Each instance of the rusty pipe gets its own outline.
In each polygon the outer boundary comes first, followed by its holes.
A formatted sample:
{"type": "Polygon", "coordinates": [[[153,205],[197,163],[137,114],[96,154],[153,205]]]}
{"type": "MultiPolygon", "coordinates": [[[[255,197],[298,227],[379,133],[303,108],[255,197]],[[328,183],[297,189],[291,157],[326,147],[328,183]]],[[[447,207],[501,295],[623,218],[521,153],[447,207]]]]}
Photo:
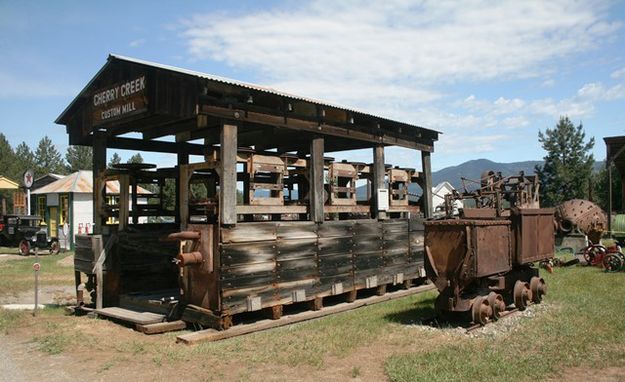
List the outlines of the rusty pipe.
{"type": "Polygon", "coordinates": [[[166,240],[171,241],[197,240],[199,240],[201,236],[201,233],[197,231],[181,231],[183,232],[178,232],[169,234],[166,238],[166,240]]]}
{"type": "Polygon", "coordinates": [[[181,253],[176,257],[178,265],[181,267],[198,264],[202,264],[203,260],[202,254],[198,251],[193,251],[195,252],[185,253],[181,253]]]}

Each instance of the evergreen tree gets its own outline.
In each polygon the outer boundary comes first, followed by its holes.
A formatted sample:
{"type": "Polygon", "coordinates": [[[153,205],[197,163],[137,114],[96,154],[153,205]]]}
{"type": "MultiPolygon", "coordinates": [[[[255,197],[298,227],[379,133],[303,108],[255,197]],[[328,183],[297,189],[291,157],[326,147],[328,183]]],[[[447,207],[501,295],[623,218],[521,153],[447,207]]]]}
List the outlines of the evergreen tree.
{"type": "MultiPolygon", "coordinates": [[[[594,200],[604,211],[608,211],[609,204],[608,173],[607,169],[604,168],[594,175],[593,184],[594,189],[593,192],[594,200]]],[[[613,211],[623,211],[622,200],[622,189],[620,175],[617,170],[615,165],[611,165],[612,179],[612,207],[613,211]]]]}
{"type": "Polygon", "coordinates": [[[592,174],[592,169],[594,162],[593,156],[590,152],[594,145],[594,137],[586,143],[582,123],[575,127],[568,117],[560,117],[558,124],[552,129],[546,129],[545,133],[539,131],[539,141],[547,154],[544,158],[544,166],[537,165],[535,169],[541,183],[541,205],[546,206],[555,206],[567,200],[578,198],[587,199],[589,181],[592,174]]]}
{"type": "Polygon", "coordinates": [[[66,167],[68,172],[72,173],[81,170],[92,170],[93,164],[93,159],[92,148],[88,146],[69,146],[65,155],[65,159],[67,163],[66,167]]]}
{"type": "MultiPolygon", "coordinates": [[[[22,142],[16,147],[15,154],[17,161],[18,161],[19,173],[24,174],[22,173],[29,169],[34,169],[34,155],[29,146],[24,142],[22,142]]],[[[36,174],[37,177],[43,174],[36,174]]]]}
{"type": "Polygon", "coordinates": [[[128,159],[127,163],[132,164],[139,164],[144,163],[144,161],[140,153],[136,153],[138,154],[135,154],[128,159]]]}
{"type": "Polygon", "coordinates": [[[112,156],[108,163],[107,167],[110,168],[114,167],[113,166],[118,164],[121,163],[121,158],[117,152],[114,152],[112,156]]]}
{"type": "Polygon", "coordinates": [[[48,136],[45,136],[40,140],[34,156],[35,164],[35,175],[38,177],[50,173],[65,174],[65,167],[61,155],[51,140],[48,136]]]}
{"type": "Polygon", "coordinates": [[[6,138],[4,134],[0,133],[0,175],[7,177],[16,182],[21,182],[21,174],[19,169],[17,165],[19,161],[17,160],[16,155],[12,147],[6,138]]]}

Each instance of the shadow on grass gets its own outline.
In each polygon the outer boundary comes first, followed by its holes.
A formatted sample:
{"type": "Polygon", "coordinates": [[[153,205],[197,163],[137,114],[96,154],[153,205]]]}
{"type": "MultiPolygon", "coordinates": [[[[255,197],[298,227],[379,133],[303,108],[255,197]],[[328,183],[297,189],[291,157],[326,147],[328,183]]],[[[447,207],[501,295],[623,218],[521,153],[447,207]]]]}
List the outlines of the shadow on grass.
{"type": "Polygon", "coordinates": [[[435,297],[430,297],[418,302],[413,308],[385,315],[384,317],[388,322],[397,323],[405,325],[420,324],[435,316],[434,305],[435,297]]]}

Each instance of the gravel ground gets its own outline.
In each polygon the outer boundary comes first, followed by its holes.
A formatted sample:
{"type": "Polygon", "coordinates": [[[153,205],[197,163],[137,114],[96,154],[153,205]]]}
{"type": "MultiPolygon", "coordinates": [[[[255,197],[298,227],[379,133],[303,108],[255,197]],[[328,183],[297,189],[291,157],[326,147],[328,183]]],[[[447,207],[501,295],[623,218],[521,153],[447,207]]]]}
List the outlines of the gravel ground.
{"type": "Polygon", "coordinates": [[[0,340],[2,340],[2,346],[0,346],[0,381],[9,381],[16,382],[27,381],[27,380],[14,360],[8,348],[7,340],[0,334],[0,340]]]}

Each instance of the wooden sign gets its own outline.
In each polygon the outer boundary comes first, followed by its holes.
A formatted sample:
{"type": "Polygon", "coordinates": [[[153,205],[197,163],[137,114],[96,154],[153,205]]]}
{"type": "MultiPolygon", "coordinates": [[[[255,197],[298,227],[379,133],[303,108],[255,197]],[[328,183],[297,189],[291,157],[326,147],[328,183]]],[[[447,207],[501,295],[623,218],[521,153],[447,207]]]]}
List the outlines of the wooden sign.
{"type": "Polygon", "coordinates": [[[93,109],[93,126],[98,125],[147,111],[148,104],[146,94],[146,80],[145,75],[128,81],[121,82],[106,88],[96,90],[91,97],[91,101],[93,109]]]}

